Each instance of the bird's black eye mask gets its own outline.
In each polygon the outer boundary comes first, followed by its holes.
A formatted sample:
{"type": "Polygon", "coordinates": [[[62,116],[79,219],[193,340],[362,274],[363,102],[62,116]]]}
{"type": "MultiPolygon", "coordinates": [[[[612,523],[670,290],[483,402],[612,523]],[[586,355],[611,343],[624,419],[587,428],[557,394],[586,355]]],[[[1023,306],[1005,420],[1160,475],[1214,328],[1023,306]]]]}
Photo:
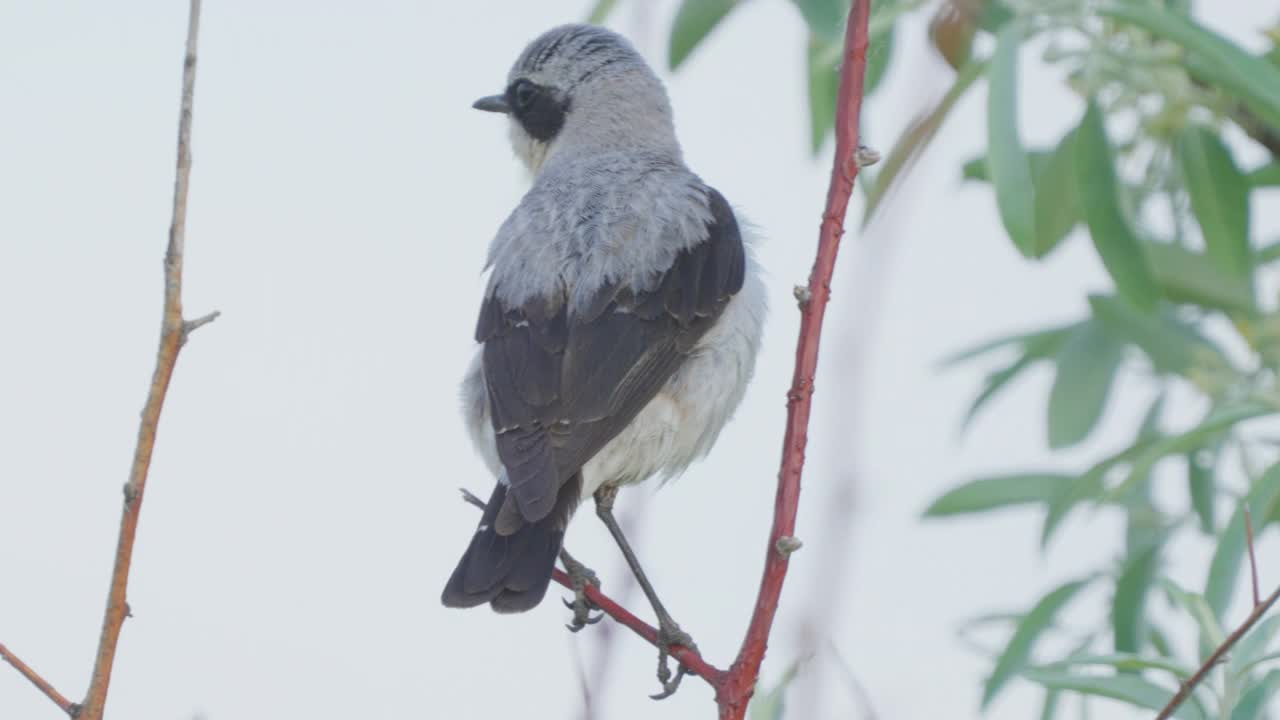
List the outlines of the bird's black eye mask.
{"type": "Polygon", "coordinates": [[[554,138],[562,128],[569,106],[569,99],[559,100],[551,89],[521,78],[509,85],[504,95],[511,113],[520,123],[528,134],[539,141],[548,142],[554,138]]]}

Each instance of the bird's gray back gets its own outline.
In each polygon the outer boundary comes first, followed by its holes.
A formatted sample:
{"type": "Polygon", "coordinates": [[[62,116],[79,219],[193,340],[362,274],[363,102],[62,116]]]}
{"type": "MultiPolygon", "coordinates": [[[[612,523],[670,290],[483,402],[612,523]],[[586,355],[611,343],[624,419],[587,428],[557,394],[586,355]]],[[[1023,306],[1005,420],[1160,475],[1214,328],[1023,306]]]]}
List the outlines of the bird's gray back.
{"type": "Polygon", "coordinates": [[[488,292],[515,308],[534,298],[568,298],[571,315],[585,308],[603,285],[613,283],[639,291],[650,290],[679,252],[705,240],[711,216],[706,185],[683,165],[664,156],[627,152],[549,164],[498,232],[490,247],[488,263],[492,270],[488,292]]]}

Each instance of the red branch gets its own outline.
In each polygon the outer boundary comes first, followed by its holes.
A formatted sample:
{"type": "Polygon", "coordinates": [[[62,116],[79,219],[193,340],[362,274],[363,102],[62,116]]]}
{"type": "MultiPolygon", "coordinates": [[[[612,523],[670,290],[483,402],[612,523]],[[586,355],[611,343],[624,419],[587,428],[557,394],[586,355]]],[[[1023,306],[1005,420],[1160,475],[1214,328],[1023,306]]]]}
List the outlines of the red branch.
{"type": "Polygon", "coordinates": [[[821,228],[816,258],[801,306],[802,316],[792,385],[788,395],[788,411],[773,523],[766,551],[765,567],[756,603],[741,649],[716,697],[721,720],[737,720],[743,717],[757,681],[789,563],[788,543],[794,532],[821,332],[844,221],[858,169],[856,155],[868,41],[867,31],[870,0],[854,0],[848,16],[835,119],[835,156],[821,228]]]}
{"type": "MultiPolygon", "coordinates": [[[[584,587],[587,598],[612,619],[631,630],[651,644],[657,647],[657,630],[602,593],[596,586],[588,584],[584,587]]],[[[692,673],[704,679],[718,692],[725,680],[727,674],[704,660],[697,652],[683,646],[671,645],[669,653],[692,673]]],[[[557,567],[553,571],[552,580],[569,589],[573,589],[571,579],[557,567]]]]}
{"type": "Polygon", "coordinates": [[[0,644],[0,658],[7,662],[12,666],[64,712],[71,717],[76,717],[79,711],[79,707],[70,701],[58,691],[47,681],[17,657],[2,644],[0,644]]]}

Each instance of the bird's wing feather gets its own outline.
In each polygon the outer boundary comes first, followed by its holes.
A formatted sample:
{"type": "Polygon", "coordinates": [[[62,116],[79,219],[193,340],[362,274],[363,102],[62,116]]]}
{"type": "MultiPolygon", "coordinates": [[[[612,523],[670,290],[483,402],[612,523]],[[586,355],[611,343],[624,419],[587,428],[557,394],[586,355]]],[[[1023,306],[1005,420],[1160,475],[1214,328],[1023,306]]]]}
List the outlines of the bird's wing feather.
{"type": "Polygon", "coordinates": [[[536,522],[552,511],[561,486],[634,419],[673,374],[701,336],[713,325],[730,298],[743,286],[746,254],[732,209],[717,191],[708,189],[711,218],[706,239],[680,252],[651,289],[640,291],[615,284],[603,286],[584,312],[571,313],[565,298],[537,298],[518,307],[508,307],[494,294],[484,300],[477,329],[477,341],[484,343],[483,364],[499,455],[506,470],[511,495],[524,522],[536,522]]]}

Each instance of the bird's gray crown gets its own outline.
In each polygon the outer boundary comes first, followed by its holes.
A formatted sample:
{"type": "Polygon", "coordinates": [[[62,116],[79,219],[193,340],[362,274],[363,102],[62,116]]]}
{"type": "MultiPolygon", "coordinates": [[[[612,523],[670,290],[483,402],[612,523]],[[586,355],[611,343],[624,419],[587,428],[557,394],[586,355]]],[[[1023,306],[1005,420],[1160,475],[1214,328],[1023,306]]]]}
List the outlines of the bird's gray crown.
{"type": "Polygon", "coordinates": [[[477,108],[505,112],[512,119],[511,139],[517,155],[536,173],[552,155],[576,155],[633,149],[660,154],[679,162],[680,152],[675,137],[670,105],[663,85],[634,47],[622,36],[602,27],[580,24],[558,26],[533,39],[512,66],[504,94],[479,101],[477,108]]]}

